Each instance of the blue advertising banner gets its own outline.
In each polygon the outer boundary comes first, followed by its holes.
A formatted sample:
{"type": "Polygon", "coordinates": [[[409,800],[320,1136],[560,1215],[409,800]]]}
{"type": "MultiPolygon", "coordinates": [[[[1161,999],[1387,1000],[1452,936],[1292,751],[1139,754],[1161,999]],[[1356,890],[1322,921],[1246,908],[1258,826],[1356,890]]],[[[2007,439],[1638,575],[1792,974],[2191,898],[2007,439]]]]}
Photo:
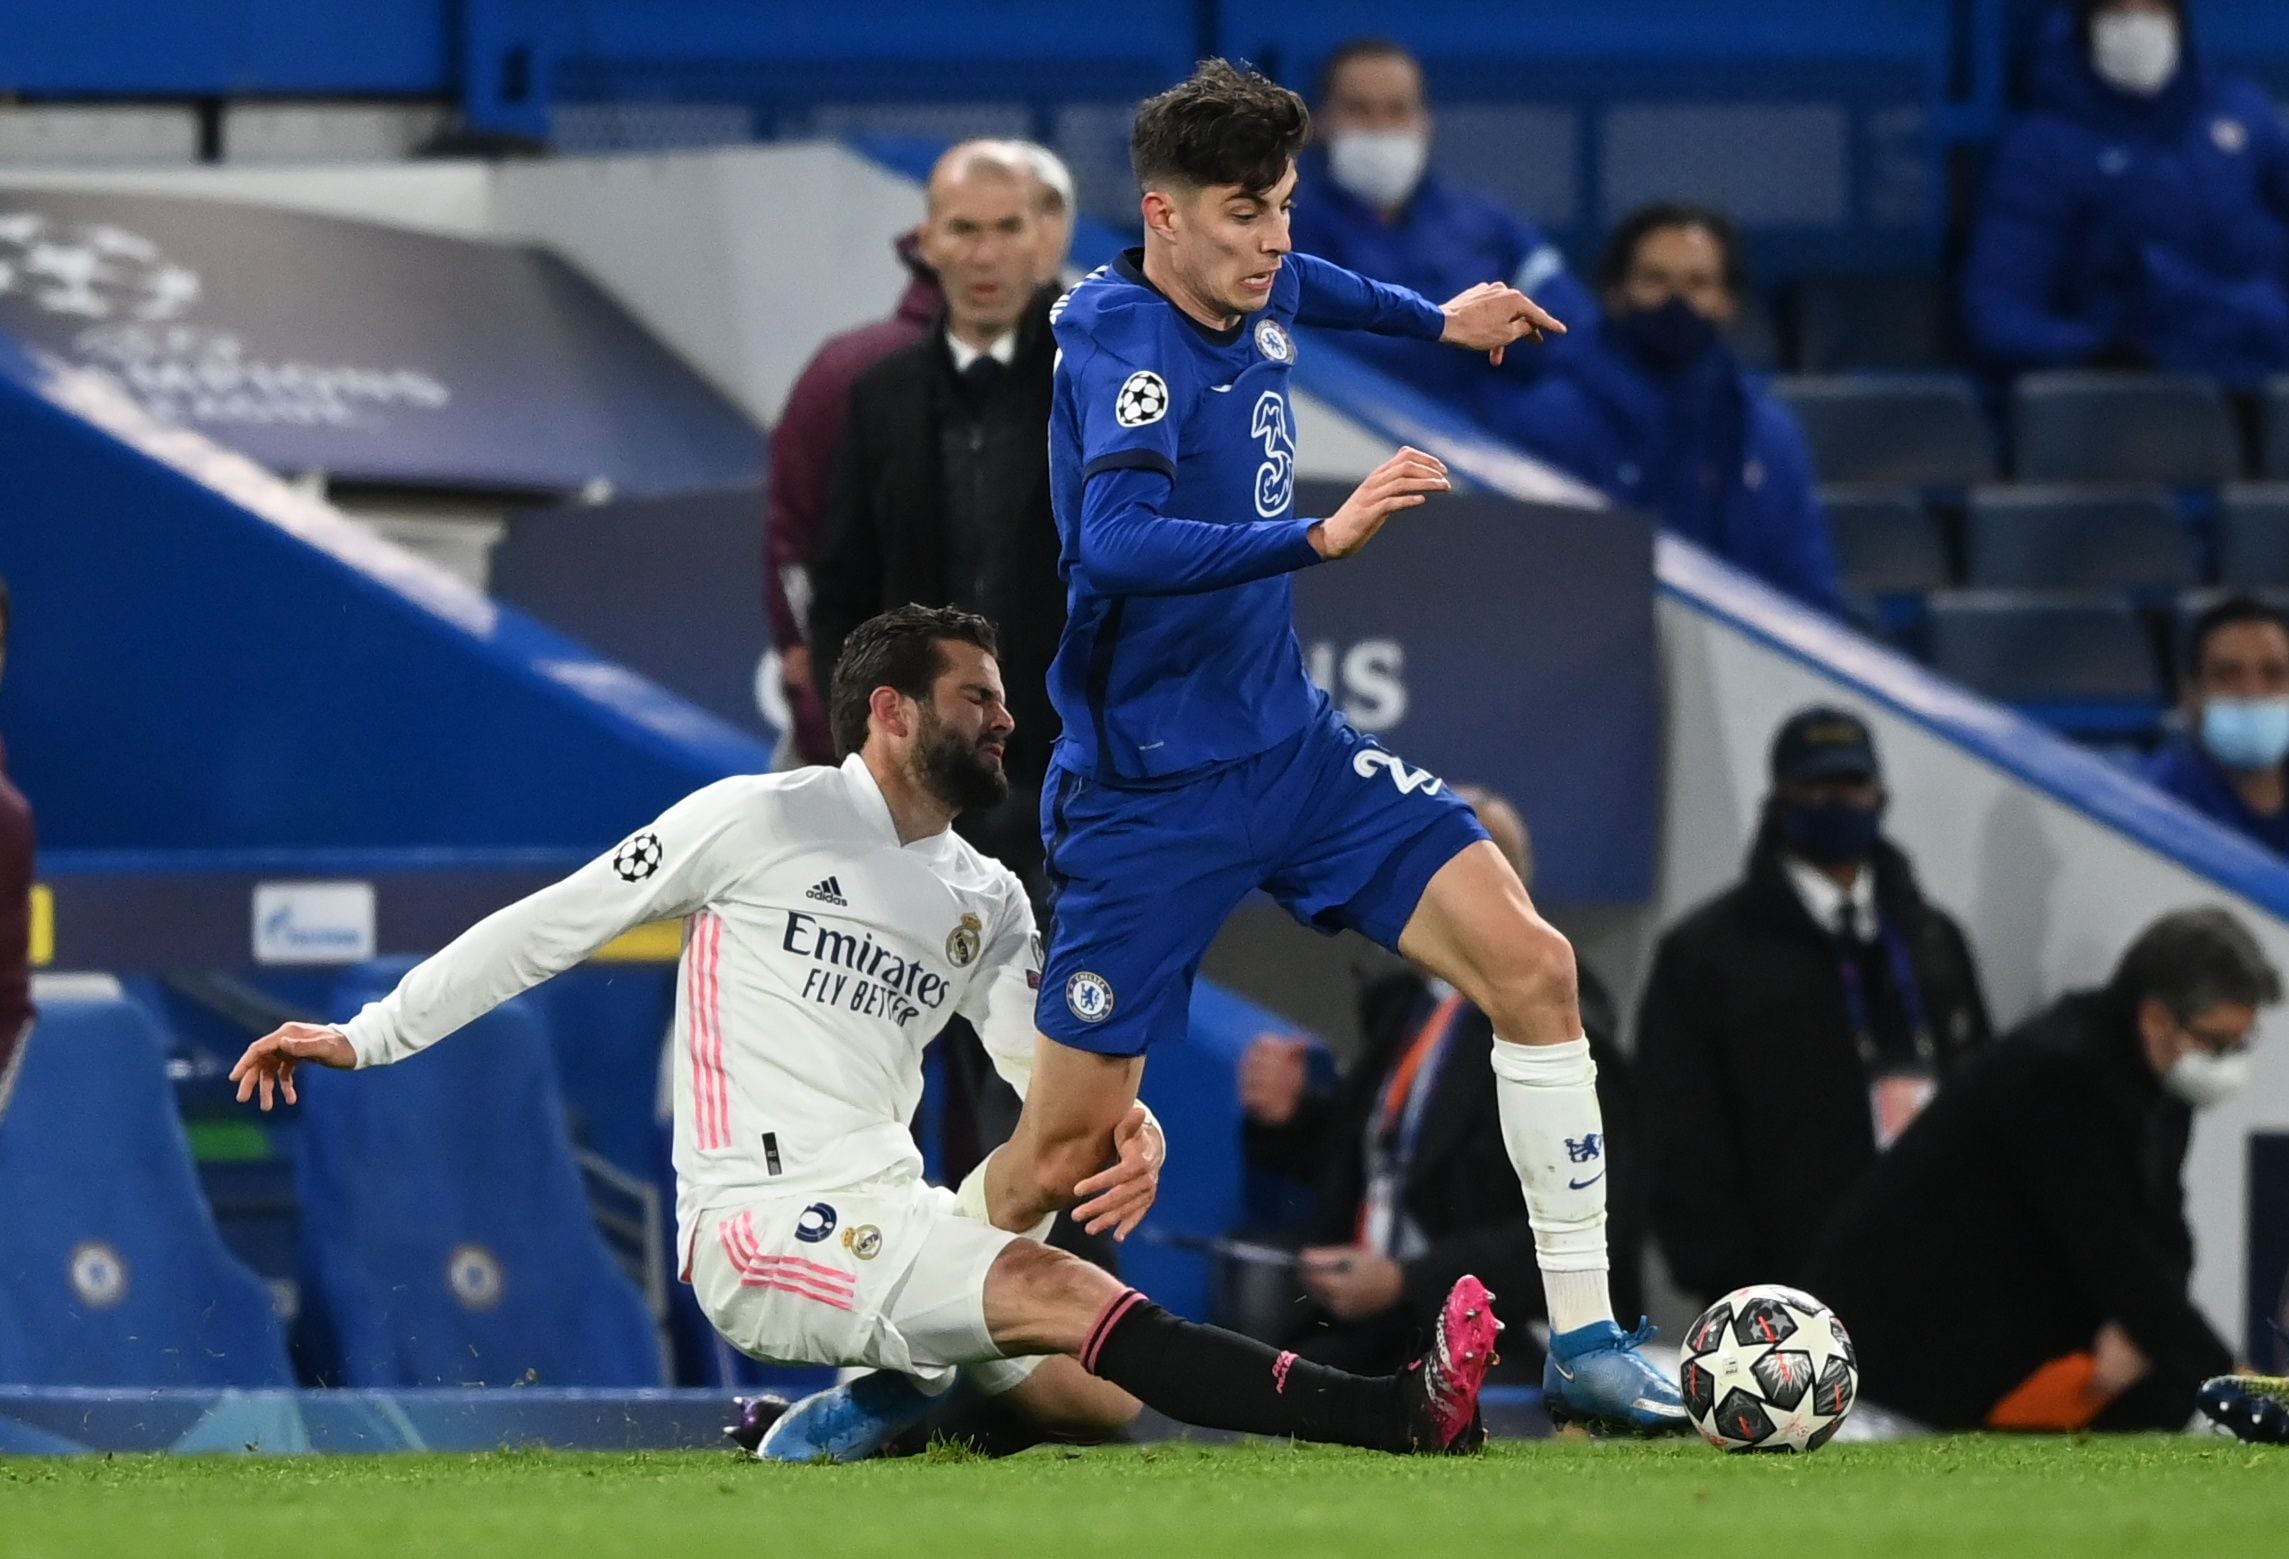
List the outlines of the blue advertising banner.
{"type": "Polygon", "coordinates": [[[761,480],[763,439],[745,415],[563,260],[538,248],[471,241],[252,205],[112,193],[0,188],[0,332],[71,365],[105,371],[160,420],[194,428],[282,473],[323,472],[340,481],[548,493],[581,491],[600,481],[629,494],[747,485],[761,480]]]}
{"type": "MultiPolygon", "coordinates": [[[[1297,575],[1297,627],[1313,674],[1351,720],[1413,768],[1498,791],[1517,804],[1534,835],[1537,899],[1567,906],[1635,904],[1651,897],[1658,848],[1660,723],[1655,652],[1651,525],[1627,513],[1525,505],[1490,495],[1462,494],[1398,516],[1359,558],[1297,575]]],[[[1297,514],[1330,514],[1349,495],[1348,487],[1304,482],[1296,494],[1297,514]]]]}

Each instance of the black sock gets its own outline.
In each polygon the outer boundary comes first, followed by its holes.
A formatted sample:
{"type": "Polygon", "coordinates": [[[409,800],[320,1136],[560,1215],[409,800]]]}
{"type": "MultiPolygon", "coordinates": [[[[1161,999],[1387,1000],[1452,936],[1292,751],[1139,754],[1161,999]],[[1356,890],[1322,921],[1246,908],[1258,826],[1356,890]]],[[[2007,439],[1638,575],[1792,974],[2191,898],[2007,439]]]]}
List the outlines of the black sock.
{"type": "Polygon", "coordinates": [[[1169,1417],[1196,1426],[1395,1451],[1413,1449],[1406,1399],[1398,1376],[1359,1376],[1305,1360],[1235,1333],[1181,1320],[1131,1289],[1115,1300],[1100,1318],[1080,1356],[1084,1367],[1169,1417]]]}

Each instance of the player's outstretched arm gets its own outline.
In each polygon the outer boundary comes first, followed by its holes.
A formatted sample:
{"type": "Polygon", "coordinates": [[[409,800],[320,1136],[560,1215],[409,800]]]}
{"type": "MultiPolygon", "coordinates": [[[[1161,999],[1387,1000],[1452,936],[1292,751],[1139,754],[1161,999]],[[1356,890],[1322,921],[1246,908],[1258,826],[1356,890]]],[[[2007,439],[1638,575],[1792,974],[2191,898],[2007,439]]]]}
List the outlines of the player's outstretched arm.
{"type": "Polygon", "coordinates": [[[266,1113],[274,1108],[274,1095],[281,1094],[287,1104],[299,1103],[293,1077],[297,1066],[305,1062],[336,1069],[355,1069],[358,1056],[346,1037],[334,1027],[291,1021],[251,1044],[229,1073],[230,1080],[237,1083],[237,1101],[244,1104],[259,1093],[259,1107],[266,1113]]]}
{"type": "Polygon", "coordinates": [[[1421,505],[1431,494],[1448,490],[1451,485],[1446,466],[1435,457],[1411,447],[1403,447],[1365,479],[1356,491],[1335,513],[1312,527],[1308,534],[1316,551],[1329,560],[1346,557],[1363,548],[1396,511],[1421,505]]]}
{"type": "Polygon", "coordinates": [[[1500,365],[1507,347],[1522,339],[1540,342],[1549,335],[1566,333],[1566,326],[1524,294],[1504,283],[1485,282],[1466,290],[1441,307],[1445,322],[1440,341],[1469,350],[1488,352],[1494,364],[1500,365]]]}

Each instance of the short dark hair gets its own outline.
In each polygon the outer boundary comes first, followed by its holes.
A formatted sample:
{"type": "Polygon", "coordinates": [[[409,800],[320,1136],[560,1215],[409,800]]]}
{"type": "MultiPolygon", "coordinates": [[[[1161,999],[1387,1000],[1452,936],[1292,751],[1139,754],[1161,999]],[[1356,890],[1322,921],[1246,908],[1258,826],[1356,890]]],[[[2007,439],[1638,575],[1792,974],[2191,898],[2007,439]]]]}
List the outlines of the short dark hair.
{"type": "Polygon", "coordinates": [[[2289,618],[2283,612],[2252,595],[2236,593],[2212,604],[2197,615],[2188,633],[2185,668],[2189,675],[2199,676],[2209,640],[2218,632],[2229,627],[2245,624],[2269,624],[2289,635],[2289,618]]]}
{"type": "Polygon", "coordinates": [[[1310,117],[1301,97],[1245,65],[1218,58],[1200,62],[1190,79],[1143,102],[1133,124],[1131,149],[1132,169],[1141,190],[1172,182],[1196,188],[1233,184],[1259,196],[1278,184],[1309,135],[1310,117]]]}
{"type": "Polygon", "coordinates": [[[846,638],[832,671],[830,720],[838,757],[845,757],[865,746],[873,691],[885,685],[916,700],[928,700],[933,683],[948,669],[943,642],[964,642],[998,656],[998,638],[993,624],[981,616],[951,608],[934,608],[911,604],[890,609],[858,625],[846,638]]]}
{"type": "Polygon", "coordinates": [[[1364,36],[1350,39],[1338,45],[1323,63],[1317,82],[1316,101],[1323,109],[1330,100],[1337,77],[1345,66],[1362,59],[1397,58],[1406,60],[1421,69],[1420,62],[1410,49],[1390,38],[1383,36],[1364,36]]]}
{"type": "Polygon", "coordinates": [[[1629,213],[1613,228],[1599,259],[1597,273],[1600,290],[1609,291],[1622,285],[1633,267],[1639,247],[1654,232],[1672,228],[1701,228],[1708,232],[1721,250],[1724,285],[1737,298],[1745,295],[1748,283],[1747,266],[1737,228],[1727,215],[1711,208],[1680,202],[1656,202],[1629,213]]]}
{"type": "Polygon", "coordinates": [[[2123,955],[2112,978],[2111,989],[2132,1001],[2158,1000],[2182,1023],[2191,1021],[2223,1002],[2260,1007],[2280,1001],[2282,993],[2281,977],[2243,922],[2221,907],[2203,907],[2167,913],[2143,930],[2123,955]]]}

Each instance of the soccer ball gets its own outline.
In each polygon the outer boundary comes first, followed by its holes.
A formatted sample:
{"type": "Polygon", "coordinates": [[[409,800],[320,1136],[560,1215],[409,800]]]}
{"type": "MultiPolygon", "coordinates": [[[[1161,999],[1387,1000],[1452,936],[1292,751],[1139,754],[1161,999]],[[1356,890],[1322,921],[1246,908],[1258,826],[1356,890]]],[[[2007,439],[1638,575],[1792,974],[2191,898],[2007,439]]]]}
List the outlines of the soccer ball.
{"type": "Polygon", "coordinates": [[[1683,1342],[1680,1385],[1690,1418],[1710,1444],[1728,1451],[1808,1451],[1820,1448],[1834,1435],[1857,1399],[1857,1358],[1842,1323],[1824,1304],[1800,1290],[1766,1283],[1738,1289],[1718,1300],[1690,1327],[1683,1342]]]}

